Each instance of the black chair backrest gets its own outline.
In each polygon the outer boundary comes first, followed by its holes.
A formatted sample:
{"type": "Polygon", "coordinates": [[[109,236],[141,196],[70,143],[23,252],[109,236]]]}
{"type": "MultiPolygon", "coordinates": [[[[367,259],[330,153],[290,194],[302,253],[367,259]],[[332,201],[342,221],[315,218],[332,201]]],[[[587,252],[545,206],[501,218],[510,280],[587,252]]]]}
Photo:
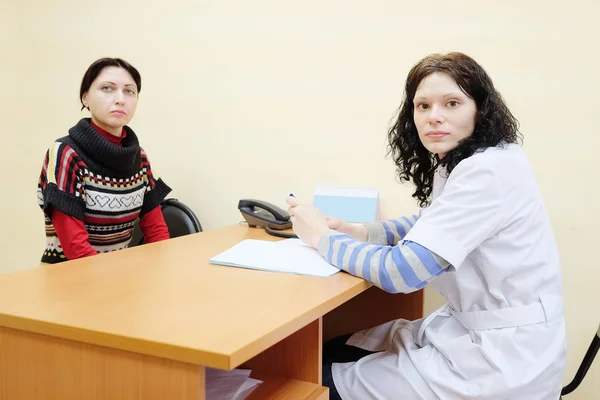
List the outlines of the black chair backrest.
{"type": "MultiPolygon", "coordinates": [[[[165,221],[169,231],[171,238],[182,236],[195,233],[202,232],[202,228],[200,223],[194,212],[184,204],[175,199],[166,199],[161,203],[161,207],[165,221]]],[[[134,228],[132,240],[131,241],[129,247],[140,245],[145,243],[138,221],[136,221],[134,228]]]]}
{"type": "Polygon", "coordinates": [[[561,395],[565,395],[569,394],[575,390],[580,384],[587,373],[594,359],[600,348],[600,324],[598,330],[591,343],[577,371],[575,376],[571,382],[561,390],[561,395]]]}

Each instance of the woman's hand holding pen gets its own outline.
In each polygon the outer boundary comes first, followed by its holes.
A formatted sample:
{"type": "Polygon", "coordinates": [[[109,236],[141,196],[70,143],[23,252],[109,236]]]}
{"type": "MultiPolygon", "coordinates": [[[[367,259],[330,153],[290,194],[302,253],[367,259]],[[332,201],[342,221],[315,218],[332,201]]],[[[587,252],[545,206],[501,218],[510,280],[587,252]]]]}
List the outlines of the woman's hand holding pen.
{"type": "Polygon", "coordinates": [[[288,211],[290,214],[294,232],[302,241],[317,249],[320,238],[330,229],[336,230],[338,232],[352,236],[357,239],[362,241],[366,241],[368,236],[366,228],[362,225],[353,225],[335,217],[324,216],[321,211],[310,205],[299,203],[297,199],[291,194],[286,201],[289,206],[288,211]]]}
{"type": "Polygon", "coordinates": [[[292,195],[287,198],[286,202],[289,206],[288,211],[290,215],[293,226],[293,231],[298,237],[300,239],[311,246],[317,248],[320,239],[329,229],[325,216],[317,209],[311,205],[305,204],[300,204],[296,198],[292,195]]]}

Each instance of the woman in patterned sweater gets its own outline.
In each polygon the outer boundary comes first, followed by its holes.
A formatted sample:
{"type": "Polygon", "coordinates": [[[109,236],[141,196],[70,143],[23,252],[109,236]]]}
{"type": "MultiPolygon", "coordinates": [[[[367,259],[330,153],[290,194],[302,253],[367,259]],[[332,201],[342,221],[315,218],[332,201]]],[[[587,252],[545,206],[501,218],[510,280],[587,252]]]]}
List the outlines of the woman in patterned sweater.
{"type": "Polygon", "coordinates": [[[163,181],[153,174],[145,151],[140,147],[136,134],[127,125],[134,116],[141,87],[140,73],[126,61],[116,58],[103,58],[94,62],[85,73],[80,90],[81,107],[90,110],[91,118],[83,118],[68,131],[68,135],[55,141],[46,154],[38,184],[38,203],[45,215],[46,247],[42,257],[43,263],[56,263],[126,248],[131,239],[135,221],[140,217],[140,227],[147,243],[168,239],[169,233],[162,214],[160,204],[171,190],[163,181]]]}

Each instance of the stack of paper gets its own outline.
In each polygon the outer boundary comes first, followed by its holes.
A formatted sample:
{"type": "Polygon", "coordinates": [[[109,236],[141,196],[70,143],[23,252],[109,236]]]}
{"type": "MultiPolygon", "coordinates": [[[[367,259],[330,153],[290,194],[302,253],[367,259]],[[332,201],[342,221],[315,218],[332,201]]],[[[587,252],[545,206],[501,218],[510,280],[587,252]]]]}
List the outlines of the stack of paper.
{"type": "Polygon", "coordinates": [[[276,242],[250,239],[246,239],[220,254],[210,259],[211,263],[229,266],[296,274],[327,277],[339,272],[338,268],[328,263],[317,250],[307,245],[299,239],[289,239],[276,242]]]}
{"type": "Polygon", "coordinates": [[[251,393],[262,381],[250,378],[250,370],[235,369],[231,371],[222,370],[211,368],[206,368],[206,400],[245,400],[251,393]]]}

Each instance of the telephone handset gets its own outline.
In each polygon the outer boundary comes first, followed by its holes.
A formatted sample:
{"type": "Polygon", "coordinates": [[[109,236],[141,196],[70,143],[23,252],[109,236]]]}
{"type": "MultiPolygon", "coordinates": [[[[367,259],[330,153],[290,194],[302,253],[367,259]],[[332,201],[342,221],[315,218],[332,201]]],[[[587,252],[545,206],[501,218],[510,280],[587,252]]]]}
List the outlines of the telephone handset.
{"type": "Polygon", "coordinates": [[[295,234],[277,231],[288,229],[292,227],[292,223],[288,212],[270,203],[264,201],[252,199],[241,199],[238,204],[238,208],[244,218],[250,227],[255,227],[259,226],[265,228],[266,232],[274,236],[288,238],[298,238],[295,234]]]}

